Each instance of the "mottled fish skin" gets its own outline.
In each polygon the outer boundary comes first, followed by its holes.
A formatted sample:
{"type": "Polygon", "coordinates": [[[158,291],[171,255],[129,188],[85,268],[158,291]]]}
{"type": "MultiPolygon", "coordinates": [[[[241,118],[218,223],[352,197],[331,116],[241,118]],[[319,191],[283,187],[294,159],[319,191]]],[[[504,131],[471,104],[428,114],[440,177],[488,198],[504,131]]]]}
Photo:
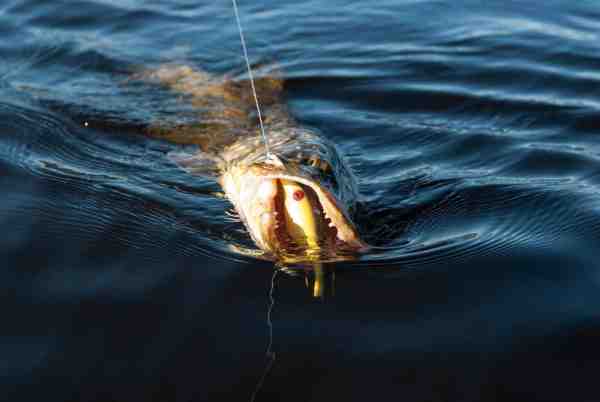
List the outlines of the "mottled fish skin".
{"type": "MultiPolygon", "coordinates": [[[[176,152],[169,155],[174,162],[192,174],[207,175],[212,171],[240,216],[250,235],[258,247],[269,255],[277,257],[283,247],[275,231],[277,227],[276,208],[272,201],[259,190],[266,187],[265,182],[283,179],[296,181],[313,190],[315,200],[319,200],[326,218],[336,230],[346,249],[355,251],[367,248],[360,239],[350,217],[357,195],[355,178],[333,144],[313,130],[298,124],[289,113],[284,97],[284,81],[275,73],[270,77],[261,77],[254,80],[271,151],[279,162],[275,164],[267,160],[264,143],[259,129],[256,110],[249,82],[226,77],[217,77],[187,66],[166,65],[153,70],[144,71],[137,77],[158,83],[186,96],[198,112],[198,124],[173,127],[156,126],[148,130],[147,135],[180,144],[194,144],[199,147],[196,153],[176,152]]],[[[323,259],[335,259],[337,246],[333,243],[330,250],[322,250],[323,259]]]]}

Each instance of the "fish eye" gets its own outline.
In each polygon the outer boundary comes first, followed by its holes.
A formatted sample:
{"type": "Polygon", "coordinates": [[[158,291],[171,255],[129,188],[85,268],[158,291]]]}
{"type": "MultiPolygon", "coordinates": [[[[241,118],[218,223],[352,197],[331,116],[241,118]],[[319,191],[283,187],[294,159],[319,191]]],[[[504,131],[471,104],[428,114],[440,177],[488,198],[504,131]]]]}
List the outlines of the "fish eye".
{"type": "Polygon", "coordinates": [[[326,161],[322,159],[313,157],[308,160],[308,163],[312,166],[318,169],[324,173],[327,173],[331,171],[331,167],[329,163],[326,161]]]}

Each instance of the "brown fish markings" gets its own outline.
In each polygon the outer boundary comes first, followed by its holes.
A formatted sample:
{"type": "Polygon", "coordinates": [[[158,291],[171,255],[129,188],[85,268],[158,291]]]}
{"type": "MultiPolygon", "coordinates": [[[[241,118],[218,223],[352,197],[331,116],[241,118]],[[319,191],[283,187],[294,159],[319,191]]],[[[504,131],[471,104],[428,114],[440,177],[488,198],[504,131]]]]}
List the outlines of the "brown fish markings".
{"type": "Polygon", "coordinates": [[[199,112],[200,121],[197,125],[171,128],[159,127],[148,130],[151,136],[182,144],[197,144],[199,149],[196,153],[173,152],[168,156],[178,165],[192,174],[214,174],[258,247],[270,258],[301,263],[341,259],[366,248],[350,218],[350,213],[357,196],[354,177],[334,145],[311,129],[299,125],[290,115],[284,102],[284,81],[277,78],[260,78],[256,80],[256,87],[264,117],[264,125],[269,137],[269,145],[276,158],[267,161],[249,83],[225,77],[218,78],[186,66],[166,66],[142,73],[141,77],[155,81],[189,97],[192,104],[199,112]]]}

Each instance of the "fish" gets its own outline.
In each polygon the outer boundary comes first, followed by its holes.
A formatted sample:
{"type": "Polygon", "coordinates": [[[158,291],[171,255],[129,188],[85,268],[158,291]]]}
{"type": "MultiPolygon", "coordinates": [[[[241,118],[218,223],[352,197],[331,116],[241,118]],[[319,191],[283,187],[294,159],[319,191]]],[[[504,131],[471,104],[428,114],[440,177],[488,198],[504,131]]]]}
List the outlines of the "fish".
{"type": "Polygon", "coordinates": [[[173,127],[153,126],[146,131],[148,135],[178,144],[196,145],[190,152],[189,147],[168,153],[168,158],[179,167],[190,174],[213,177],[217,181],[264,258],[291,263],[316,263],[350,258],[367,250],[368,246],[362,239],[352,219],[358,197],[356,178],[334,143],[323,136],[316,129],[299,124],[292,116],[286,103],[285,81],[275,68],[268,74],[263,74],[255,80],[255,88],[260,101],[264,128],[268,136],[270,154],[266,153],[249,81],[230,75],[219,76],[185,65],[164,65],[143,71],[137,77],[168,88],[186,98],[198,113],[197,123],[173,127]]]}

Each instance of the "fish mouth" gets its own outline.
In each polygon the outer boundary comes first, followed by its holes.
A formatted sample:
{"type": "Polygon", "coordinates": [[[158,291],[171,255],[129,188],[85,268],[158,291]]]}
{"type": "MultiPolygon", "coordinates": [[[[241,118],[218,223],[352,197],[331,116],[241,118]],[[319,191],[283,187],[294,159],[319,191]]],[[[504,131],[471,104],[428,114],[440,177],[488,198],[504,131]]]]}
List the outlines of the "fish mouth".
{"type": "Polygon", "coordinates": [[[264,201],[270,206],[261,217],[261,231],[268,248],[286,262],[319,261],[339,259],[366,250],[367,246],[360,238],[356,230],[337,200],[331,193],[313,181],[303,177],[281,173],[264,176],[260,186],[264,201]]]}

